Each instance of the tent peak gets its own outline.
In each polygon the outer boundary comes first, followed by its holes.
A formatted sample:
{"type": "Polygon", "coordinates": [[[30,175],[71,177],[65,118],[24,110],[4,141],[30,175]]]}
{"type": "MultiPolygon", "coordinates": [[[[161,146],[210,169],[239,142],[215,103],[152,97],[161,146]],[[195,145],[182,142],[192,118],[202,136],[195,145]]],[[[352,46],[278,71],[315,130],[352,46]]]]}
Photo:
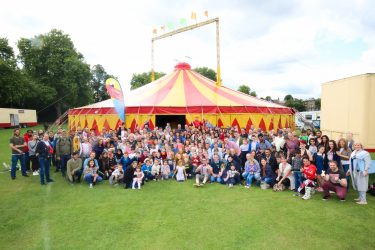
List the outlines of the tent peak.
{"type": "Polygon", "coordinates": [[[175,66],[175,70],[191,70],[191,66],[187,63],[185,62],[181,62],[179,63],[175,66]]]}

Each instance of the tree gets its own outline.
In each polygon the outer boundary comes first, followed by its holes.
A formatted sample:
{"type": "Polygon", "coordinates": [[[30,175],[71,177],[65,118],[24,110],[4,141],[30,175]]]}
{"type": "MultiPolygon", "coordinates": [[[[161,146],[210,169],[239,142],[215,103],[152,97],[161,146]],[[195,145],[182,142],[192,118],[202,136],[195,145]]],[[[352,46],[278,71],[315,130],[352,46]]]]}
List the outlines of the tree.
{"type": "MultiPolygon", "coordinates": [[[[141,73],[134,73],[131,80],[130,84],[131,86],[131,90],[136,89],[147,84],[151,82],[151,72],[145,72],[141,73]]],[[[154,72],[155,80],[156,80],[166,75],[164,72],[154,72]]]]}
{"type": "Polygon", "coordinates": [[[93,92],[93,94],[94,102],[98,102],[109,99],[110,97],[106,91],[105,85],[105,81],[109,78],[115,78],[114,76],[107,74],[107,73],[102,65],[98,64],[94,65],[91,69],[92,78],[89,84],[93,92]]]}
{"type": "Polygon", "coordinates": [[[37,101],[39,107],[50,105],[53,107],[58,118],[65,109],[75,106],[88,104],[93,101],[93,92],[89,86],[91,78],[90,66],[84,61],[84,57],[75,48],[73,43],[68,35],[59,30],[53,29],[49,33],[39,35],[31,39],[23,38],[18,41],[19,58],[25,72],[38,87],[37,91],[40,97],[37,101]]]}
{"type": "Polygon", "coordinates": [[[217,76],[215,71],[214,70],[207,67],[197,67],[192,70],[206,77],[207,78],[213,80],[211,81],[215,81],[217,80],[217,76]]]}
{"type": "Polygon", "coordinates": [[[293,99],[292,95],[289,94],[284,97],[284,101],[288,101],[293,100],[293,99]]]}
{"type": "Polygon", "coordinates": [[[266,96],[265,99],[265,100],[270,101],[272,101],[272,98],[270,96],[266,96]]]}
{"type": "Polygon", "coordinates": [[[241,85],[240,87],[239,85],[238,91],[239,91],[248,95],[250,95],[254,97],[258,96],[257,95],[255,91],[251,91],[250,87],[247,85],[241,85]]]}
{"type": "Polygon", "coordinates": [[[295,98],[291,97],[293,96],[289,94],[287,95],[286,95],[284,99],[285,103],[285,106],[287,106],[295,109],[300,112],[302,112],[306,110],[306,108],[302,99],[295,98]]]}
{"type": "Polygon", "coordinates": [[[0,103],[0,107],[8,107],[25,108],[24,105],[27,95],[33,95],[31,83],[19,68],[15,57],[13,48],[8,44],[8,40],[5,38],[0,38],[0,103]]]}
{"type": "Polygon", "coordinates": [[[320,110],[321,108],[321,98],[317,98],[315,101],[315,106],[316,110],[320,110]]]}

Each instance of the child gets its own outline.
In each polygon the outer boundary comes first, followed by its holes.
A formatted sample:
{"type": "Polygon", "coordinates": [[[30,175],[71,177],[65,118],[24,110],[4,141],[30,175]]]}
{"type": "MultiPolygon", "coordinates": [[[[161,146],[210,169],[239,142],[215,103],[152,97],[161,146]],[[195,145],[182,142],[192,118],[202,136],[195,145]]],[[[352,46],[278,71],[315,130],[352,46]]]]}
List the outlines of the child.
{"type": "Polygon", "coordinates": [[[148,180],[152,180],[153,179],[153,175],[151,173],[152,167],[150,159],[146,159],[145,162],[145,164],[143,164],[141,169],[144,174],[145,178],[146,183],[148,180]]]}
{"type": "Polygon", "coordinates": [[[152,165],[151,172],[152,177],[153,175],[153,180],[155,181],[159,180],[161,176],[160,173],[160,168],[161,168],[159,164],[159,160],[155,158],[154,160],[154,164],[152,165]]]}
{"type": "Polygon", "coordinates": [[[170,171],[170,166],[169,166],[167,161],[165,160],[162,166],[161,167],[161,178],[162,180],[166,179],[166,181],[169,177],[170,171]]]}
{"type": "Polygon", "coordinates": [[[301,185],[298,189],[298,192],[302,193],[305,192],[304,197],[303,195],[302,199],[307,200],[311,198],[312,191],[316,184],[315,182],[316,174],[317,169],[315,165],[311,164],[311,163],[308,158],[304,158],[303,161],[303,167],[301,171],[304,175],[305,179],[305,181],[303,181],[301,185]]]}
{"type": "Polygon", "coordinates": [[[295,187],[294,191],[297,192],[293,195],[295,196],[299,196],[298,188],[302,183],[302,176],[301,169],[303,165],[303,161],[301,156],[301,152],[298,148],[295,152],[295,156],[293,157],[292,158],[292,170],[294,174],[295,186],[295,187]]]}
{"type": "Polygon", "coordinates": [[[250,158],[245,164],[245,171],[243,174],[243,176],[246,180],[246,184],[245,188],[250,188],[252,184],[253,179],[260,180],[260,170],[259,166],[255,163],[254,159],[250,158]]]}
{"type": "Polygon", "coordinates": [[[118,164],[117,168],[113,171],[111,177],[110,175],[109,181],[110,185],[115,185],[113,184],[117,185],[120,181],[121,182],[124,176],[123,166],[120,164],[118,164]]]}
{"type": "Polygon", "coordinates": [[[236,181],[235,178],[237,174],[238,176],[239,172],[235,169],[235,165],[233,163],[230,168],[231,169],[227,171],[227,175],[226,180],[225,180],[230,188],[232,188],[236,181]]]}
{"type": "Polygon", "coordinates": [[[178,182],[184,182],[186,180],[187,176],[185,169],[185,166],[184,168],[182,160],[179,160],[175,170],[174,173],[176,176],[177,183],[178,182]]]}
{"type": "Polygon", "coordinates": [[[207,159],[203,158],[202,161],[203,163],[197,168],[195,172],[196,174],[196,182],[194,185],[198,187],[202,186],[207,182],[209,175],[210,167],[207,163],[207,159]]]}
{"type": "Polygon", "coordinates": [[[136,182],[139,190],[141,189],[141,186],[144,175],[140,168],[138,166],[135,170],[133,177],[132,189],[135,189],[135,186],[136,182]]]}
{"type": "Polygon", "coordinates": [[[97,182],[101,182],[102,181],[102,177],[99,176],[97,172],[98,171],[98,167],[95,166],[95,164],[94,160],[89,160],[88,164],[85,166],[84,171],[84,179],[89,183],[89,187],[92,188],[97,182]]]}

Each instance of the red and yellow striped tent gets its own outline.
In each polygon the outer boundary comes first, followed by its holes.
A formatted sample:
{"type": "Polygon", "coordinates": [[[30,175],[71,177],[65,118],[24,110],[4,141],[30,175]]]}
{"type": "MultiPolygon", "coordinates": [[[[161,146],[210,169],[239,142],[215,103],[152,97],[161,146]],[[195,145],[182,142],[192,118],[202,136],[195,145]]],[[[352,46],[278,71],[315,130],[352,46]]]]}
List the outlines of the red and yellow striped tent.
{"type": "MultiPolygon", "coordinates": [[[[207,122],[215,126],[223,127],[232,126],[248,129],[252,126],[267,131],[271,129],[290,127],[294,127],[294,114],[293,109],[253,97],[223,86],[218,87],[215,82],[191,70],[190,64],[184,63],[179,63],[173,72],[157,80],[130,92],[124,96],[125,101],[126,127],[133,129],[137,127],[141,127],[147,122],[151,128],[161,125],[167,120],[173,124],[174,121],[181,123],[189,123],[196,119],[207,122]]],[[[69,128],[74,131],[78,126],[93,129],[100,131],[104,128],[109,129],[116,129],[121,123],[110,99],[94,104],[69,110],[69,128]]]]}

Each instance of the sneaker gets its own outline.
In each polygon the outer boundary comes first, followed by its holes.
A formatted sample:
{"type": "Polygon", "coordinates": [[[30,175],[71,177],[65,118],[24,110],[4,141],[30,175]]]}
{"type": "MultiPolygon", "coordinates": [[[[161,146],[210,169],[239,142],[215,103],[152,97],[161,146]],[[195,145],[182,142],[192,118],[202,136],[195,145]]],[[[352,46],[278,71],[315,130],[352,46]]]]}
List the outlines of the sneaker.
{"type": "Polygon", "coordinates": [[[301,193],[294,193],[293,196],[298,197],[302,196],[299,194],[301,193]]]}
{"type": "Polygon", "coordinates": [[[233,186],[233,184],[229,184],[229,187],[232,188],[233,186]]]}
{"type": "Polygon", "coordinates": [[[131,188],[135,190],[137,188],[133,187],[131,188]]]}
{"type": "Polygon", "coordinates": [[[334,194],[336,192],[332,191],[329,191],[330,194],[334,194]]]}
{"type": "Polygon", "coordinates": [[[331,197],[328,196],[325,196],[321,199],[323,200],[327,200],[331,197]]]}
{"type": "Polygon", "coordinates": [[[367,201],[360,201],[355,203],[358,203],[356,204],[363,205],[367,205],[367,201]]]}
{"type": "Polygon", "coordinates": [[[340,200],[341,202],[345,202],[347,200],[345,198],[341,198],[340,200]]]}
{"type": "Polygon", "coordinates": [[[248,185],[246,185],[245,188],[249,189],[251,187],[248,185]]]}
{"type": "Polygon", "coordinates": [[[138,190],[142,189],[140,188],[142,187],[138,187],[138,190]]]}
{"type": "Polygon", "coordinates": [[[89,188],[93,188],[93,184],[91,183],[90,182],[89,188]]]}
{"type": "Polygon", "coordinates": [[[25,174],[21,175],[24,177],[29,177],[29,175],[25,174]]]}
{"type": "Polygon", "coordinates": [[[48,181],[47,179],[47,183],[54,182],[54,180],[53,179],[49,179],[48,181]]]}
{"type": "Polygon", "coordinates": [[[39,172],[37,171],[35,171],[35,176],[38,176],[39,174],[39,172]]]}
{"type": "Polygon", "coordinates": [[[356,199],[353,200],[357,202],[361,201],[360,198],[356,198],[356,199]]]}

